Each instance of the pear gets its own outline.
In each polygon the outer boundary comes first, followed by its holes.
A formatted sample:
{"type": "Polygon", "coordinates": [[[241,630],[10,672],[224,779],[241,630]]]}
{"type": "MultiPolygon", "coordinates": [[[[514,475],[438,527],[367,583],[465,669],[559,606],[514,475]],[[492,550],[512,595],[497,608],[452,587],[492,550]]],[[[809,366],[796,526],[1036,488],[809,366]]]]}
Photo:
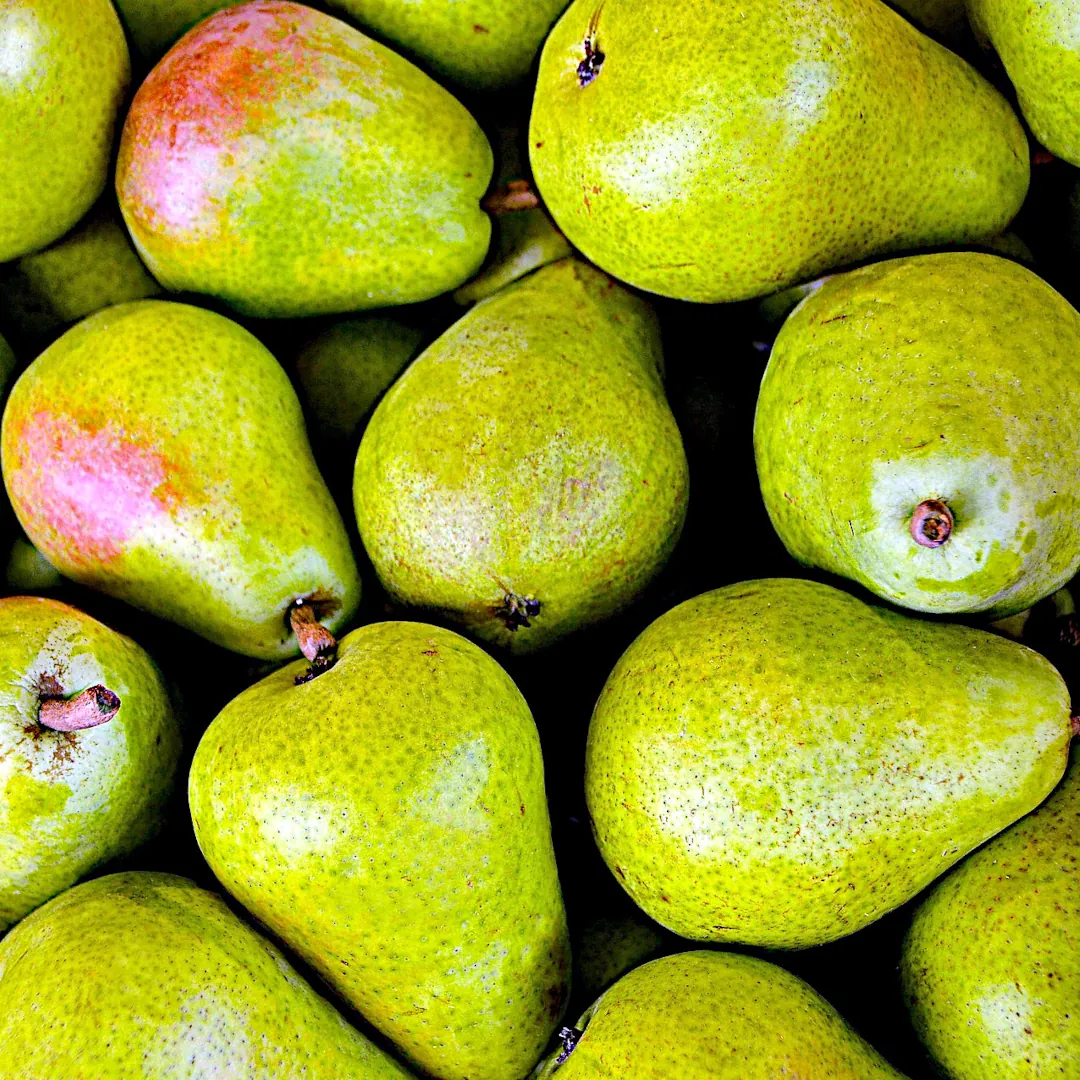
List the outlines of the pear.
{"type": "Polygon", "coordinates": [[[205,17],[230,5],[233,0],[113,0],[136,51],[146,60],[156,62],[179,37],[205,17]]]}
{"type": "Polygon", "coordinates": [[[457,287],[477,270],[487,251],[491,224],[479,204],[492,172],[492,150],[475,120],[455,98],[406,60],[333,17],[285,0],[256,0],[211,15],[173,47],[141,85],[128,114],[121,141],[116,180],[121,209],[140,255],[165,288],[215,295],[245,315],[272,317],[338,313],[425,300],[457,287]]]}
{"type": "Polygon", "coordinates": [[[1027,1080],[1034,1077],[1075,1076],[1080,1056],[1080,944],[1075,928],[1080,920],[1080,867],[1076,850],[1077,831],[1080,826],[1080,747],[1075,747],[1064,779],[1044,805],[976,851],[940,882],[918,908],[904,943],[901,970],[904,989],[916,1030],[946,1075],[954,1080],[1027,1080]]]}
{"type": "Polygon", "coordinates": [[[401,48],[444,79],[473,90],[490,91],[506,89],[524,81],[554,20],[566,5],[566,0],[531,0],[524,4],[503,0],[410,0],[327,0],[330,6],[343,12],[401,48]]]}
{"type": "Polygon", "coordinates": [[[238,695],[213,721],[196,750],[188,792],[196,837],[208,864],[227,889],[425,1072],[442,1080],[504,1080],[525,1075],[539,1057],[560,1019],[568,994],[569,960],[568,931],[552,846],[539,739],[527,704],[503,669],[475,645],[450,631],[418,623],[396,622],[364,626],[341,639],[335,665],[310,679],[301,661],[285,667],[238,695]]]}
{"type": "Polygon", "coordinates": [[[587,922],[573,939],[574,974],[573,991],[575,1000],[590,1002],[630,970],[662,953],[669,944],[669,939],[653,921],[648,919],[638,910],[625,913],[597,916],[587,922]]]}
{"type": "Polygon", "coordinates": [[[181,747],[179,724],[163,680],[151,659],[136,643],[65,603],[35,597],[0,598],[0,840],[0,932],[104,862],[129,853],[159,830],[164,805],[172,790],[181,747]]]}
{"type": "MultiPolygon", "coordinates": [[[[313,461],[297,396],[279,363],[251,334],[223,316],[184,304],[146,300],[107,308],[76,325],[39,356],[18,380],[5,409],[0,443],[4,478],[16,515],[33,544],[66,576],[186,627],[224,647],[256,658],[279,659],[297,655],[298,638],[291,632],[311,614],[332,630],[346,623],[359,601],[359,580],[344,525],[313,461]]],[[[309,654],[303,629],[298,643],[309,654]]]]}
{"type": "Polygon", "coordinates": [[[314,441],[340,446],[351,439],[380,396],[418,351],[424,336],[421,328],[388,316],[371,315],[335,321],[304,344],[296,356],[295,372],[308,420],[308,429],[314,441]]]}
{"type": "Polygon", "coordinates": [[[1036,138],[1055,155],[1074,165],[1080,165],[1080,29],[1076,0],[967,0],[970,19],[978,37],[996,50],[1016,91],[1019,105],[1036,138]]]}
{"type": "Polygon", "coordinates": [[[5,574],[5,580],[9,588],[19,592],[38,593],[60,587],[65,580],[59,573],[24,536],[20,535],[13,542],[9,551],[5,574]]]}
{"type": "Polygon", "coordinates": [[[575,0],[549,35],[541,59],[529,140],[533,173],[547,207],[573,246],[608,273],[651,292],[686,300],[719,302],[765,295],[835,267],[890,250],[965,241],[1002,231],[1022,204],[1030,176],[1025,133],[1006,101],[966,63],[876,0],[787,0],[750,4],[672,4],[664,0],[575,0]]]}
{"type": "Polygon", "coordinates": [[[130,61],[123,30],[110,0],[5,0],[0,11],[0,218],[0,263],[51,244],[75,225],[104,190],[109,173],[113,134],[130,79],[130,61]]]}
{"type": "Polygon", "coordinates": [[[823,584],[787,579],[767,579],[736,584],[695,597],[662,615],[635,640],[616,664],[596,704],[588,733],[585,788],[596,841],[606,862],[631,897],[654,919],[685,938],[801,949],[853,933],[911,898],[975,847],[1041,803],[1064,772],[1071,730],[1068,691],[1059,674],[1040,654],[1003,637],[965,626],[926,622],[868,604],[823,584]]]}
{"type": "Polygon", "coordinates": [[[37,346],[71,324],[110,305],[152,297],[163,292],[136,254],[117,210],[106,203],[99,203],[72,231],[43,251],[32,253],[0,269],[0,316],[8,328],[23,340],[37,346]]]}
{"type": "Polygon", "coordinates": [[[770,1080],[786,1076],[819,1080],[904,1080],[895,1070],[843,1020],[833,1007],[807,984],[779,966],[754,957],[722,952],[690,951],[654,960],[628,973],[589,1008],[573,1029],[563,1029],[563,1044],[534,1074],[534,1080],[591,1080],[602,1077],[606,1080],[770,1080]]]}
{"type": "Polygon", "coordinates": [[[127,872],[100,878],[73,888],[29,916],[0,943],[0,1079],[94,1077],[98,1080],[125,1080],[136,1076],[154,1080],[176,1077],[280,1078],[284,1080],[406,1080],[410,1074],[353,1028],[301,978],[277,949],[234,915],[220,897],[181,877],[161,873],[127,872]]]}
{"type": "Polygon", "coordinates": [[[893,5],[922,29],[950,45],[961,45],[970,35],[965,0],[893,0],[893,5]]]}
{"type": "Polygon", "coordinates": [[[996,619],[1023,611],[1067,582],[1080,566],[1080,476],[1073,464],[1080,453],[1080,313],[1031,271],[1011,261],[985,254],[964,252],[918,256],[875,264],[828,280],[792,313],[776,339],[761,386],[755,421],[755,448],[762,495],[777,532],[795,559],[856,580],[883,598],[915,610],[937,613],[980,612],[996,619]]]}
{"type": "Polygon", "coordinates": [[[415,360],[378,405],[364,434],[355,464],[354,498],[361,537],[379,578],[394,599],[455,618],[482,639],[525,653],[616,612],[633,602],[664,564],[679,535],[686,511],[688,476],[682,441],[664,394],[660,340],[655,315],[646,303],[579,259],[566,259],[550,264],[476,305],[415,360]]]}

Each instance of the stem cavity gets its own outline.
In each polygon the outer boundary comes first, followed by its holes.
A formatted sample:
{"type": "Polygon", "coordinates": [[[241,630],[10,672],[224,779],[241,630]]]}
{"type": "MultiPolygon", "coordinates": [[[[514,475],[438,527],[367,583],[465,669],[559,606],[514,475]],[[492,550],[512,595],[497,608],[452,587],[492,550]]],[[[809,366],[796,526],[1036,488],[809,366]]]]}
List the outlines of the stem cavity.
{"type": "Polygon", "coordinates": [[[98,726],[112,720],[120,709],[121,701],[117,695],[99,683],[70,698],[52,697],[43,699],[40,704],[38,719],[42,726],[58,732],[73,732],[98,726]]]}
{"type": "Polygon", "coordinates": [[[917,544],[928,548],[938,548],[947,542],[954,528],[954,516],[945,503],[932,499],[924,501],[917,506],[910,520],[910,533],[917,544]]]}
{"type": "Polygon", "coordinates": [[[309,599],[302,598],[295,601],[289,610],[289,624],[297,639],[301,653],[309,662],[308,670],[295,679],[296,686],[308,682],[332,667],[337,660],[337,642],[333,634],[319,622],[315,609],[316,605],[309,599]]]}

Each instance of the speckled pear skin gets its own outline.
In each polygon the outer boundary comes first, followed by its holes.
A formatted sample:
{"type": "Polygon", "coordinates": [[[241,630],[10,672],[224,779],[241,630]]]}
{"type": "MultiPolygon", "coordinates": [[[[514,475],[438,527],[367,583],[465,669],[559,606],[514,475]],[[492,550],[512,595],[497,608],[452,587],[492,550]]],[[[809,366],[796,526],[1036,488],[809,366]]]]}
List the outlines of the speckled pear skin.
{"type": "Polygon", "coordinates": [[[0,943],[0,1080],[94,1076],[98,1080],[162,1079],[176,1077],[281,1078],[285,1080],[407,1080],[409,1073],[352,1027],[299,976],[279,950],[234,915],[220,897],[181,877],[163,873],[131,872],[107,876],[76,886],[29,916],[0,943]]]}
{"type": "Polygon", "coordinates": [[[0,445],[5,483],[20,523],[35,546],[66,576],[188,628],[222,646],[255,658],[274,659],[298,655],[298,645],[288,625],[288,609],[297,598],[314,597],[319,618],[334,631],[350,618],[359,600],[360,583],[344,525],[311,455],[299,402],[283,368],[251,334],[222,315],[169,301],[147,300],[108,308],[79,323],[39,356],[18,380],[5,409],[0,445]]]}
{"type": "Polygon", "coordinates": [[[172,791],[181,747],[180,725],[161,676],[150,657],[133,641],[65,603],[36,597],[0,598],[0,932],[107,860],[132,852],[159,830],[164,806],[172,791]],[[42,696],[71,696],[100,683],[120,697],[120,711],[106,723],[90,729],[66,733],[48,729],[37,721],[42,696]]]}
{"type": "Polygon", "coordinates": [[[155,62],[188,30],[205,17],[230,5],[230,0],[113,0],[135,49],[144,59],[155,62]]]}
{"type": "Polygon", "coordinates": [[[110,305],[148,298],[162,293],[161,287],[151,276],[136,253],[115,206],[99,203],[73,230],[46,249],[28,255],[0,269],[0,320],[24,341],[38,346],[67,326],[110,305]]]}
{"type": "Polygon", "coordinates": [[[1029,173],[1027,139],[1009,105],[974,69],[877,0],[787,0],[750,4],[673,4],[663,0],[575,0],[548,37],[541,59],[529,140],[532,170],[547,208],[572,244],[606,272],[648,291],[685,300],[715,302],[753,298],[817,276],[824,271],[887,251],[970,240],[1001,231],[1018,211],[1027,189],[1029,173]],[[593,78],[583,86],[578,66],[586,61],[585,38],[589,37],[593,78]]]}
{"type": "Polygon", "coordinates": [[[828,280],[792,313],[776,339],[760,391],[755,420],[755,451],[763,498],[778,535],[797,560],[853,579],[898,605],[930,613],[982,612],[996,619],[1024,610],[1068,582],[1080,567],[1080,477],[1074,465],[1080,453],[1080,313],[1029,269],[996,256],[967,252],[919,256],[878,263],[828,280]],[[939,548],[921,546],[911,535],[912,514],[925,499],[943,501],[955,516],[952,534],[939,548]]]}
{"type": "Polygon", "coordinates": [[[1055,155],[1074,165],[1080,165],[1080,0],[968,0],[969,16],[977,34],[996,50],[1016,91],[1019,105],[1036,138],[1055,155]]]}
{"type": "Polygon", "coordinates": [[[904,1080],[895,1070],[841,1018],[834,1008],[805,982],[778,966],[754,957],[717,951],[690,951],[658,959],[632,970],[596,1001],[576,1025],[583,1033],[579,1042],[560,1065],[557,1051],[534,1075],[534,1080],[661,1080],[774,1080],[783,1076],[811,1080],[904,1080]]]}
{"type": "Polygon", "coordinates": [[[457,287],[477,271],[488,249],[491,222],[479,205],[494,167],[489,143],[474,119],[455,98],[408,61],[334,17],[285,0],[254,0],[214,14],[180,40],[153,70],[135,96],[122,134],[116,181],[122,212],[137,248],[155,277],[168,289],[211,294],[248,316],[299,316],[353,311],[425,300],[457,287]]]}
{"type": "Polygon", "coordinates": [[[1075,746],[1065,778],[1043,805],[967,858],[938,884],[918,908],[904,943],[901,965],[904,992],[917,1032],[946,1075],[954,1080],[1015,1080],[1074,1075],[1080,1056],[1080,944],[1076,929],[1080,919],[1080,860],[1076,844],[1080,819],[1080,747],[1075,746]]]}
{"type": "Polygon", "coordinates": [[[623,654],[606,683],[591,718],[586,755],[586,797],[599,850],[617,879],[648,915],[685,938],[783,948],[806,948],[851,934],[908,900],[979,844],[1040,804],[1065,770],[1070,734],[1068,689],[1044,657],[1012,641],[966,626],[927,622],[871,605],[826,585],[790,579],[765,579],[728,586],[684,602],[653,622],[623,654]]]}
{"type": "Polygon", "coordinates": [[[328,0],[328,5],[395,44],[441,78],[473,90],[494,91],[520,84],[526,77],[553,22],[566,5],[566,0],[530,0],[522,5],[503,0],[424,0],[402,4],[401,0],[328,0]]]}
{"type": "Polygon", "coordinates": [[[409,1058],[439,1080],[505,1080],[526,1075],[548,1043],[567,1001],[570,967],[567,925],[552,847],[539,740],[527,704],[503,669],[475,645],[451,631],[418,623],[396,622],[367,625],[340,640],[337,665],[303,686],[293,684],[304,663],[289,665],[239,695],[215,718],[195,754],[188,791],[196,837],[211,868],[233,895],[311,965],[409,1058]]]}
{"type": "Polygon", "coordinates": [[[107,182],[114,132],[130,79],[130,61],[124,33],[110,0],[1,0],[0,5],[0,55],[4,56],[4,76],[0,89],[0,144],[5,148],[0,164],[0,264],[47,245],[67,232],[85,214],[104,189],[107,182]]]}
{"type": "Polygon", "coordinates": [[[458,620],[474,635],[517,652],[532,651],[630,605],[662,567],[678,539],[686,512],[688,477],[684,448],[661,385],[662,355],[656,318],[649,305],[579,259],[567,259],[548,265],[475,306],[413,362],[376,408],[360,445],[354,476],[354,499],[360,534],[380,580],[395,599],[458,620]],[[537,601],[540,609],[521,626],[507,616],[506,597],[537,601]]]}
{"type": "Polygon", "coordinates": [[[423,329],[390,316],[370,315],[336,321],[305,343],[295,360],[296,378],[305,407],[312,441],[343,445],[351,438],[380,396],[419,350],[424,337],[423,329]]]}

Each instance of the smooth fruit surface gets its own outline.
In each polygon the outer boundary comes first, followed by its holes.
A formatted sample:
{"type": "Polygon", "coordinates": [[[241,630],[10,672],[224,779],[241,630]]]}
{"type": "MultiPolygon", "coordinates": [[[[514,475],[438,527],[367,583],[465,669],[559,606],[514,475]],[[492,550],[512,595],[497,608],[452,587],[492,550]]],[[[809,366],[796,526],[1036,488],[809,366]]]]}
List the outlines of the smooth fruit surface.
{"type": "Polygon", "coordinates": [[[926,622],[870,605],[826,585],[789,579],[768,579],[730,585],[680,604],[652,623],[623,654],[606,682],[591,720],[586,755],[586,797],[599,850],[620,883],[649,916],[686,938],[799,949],[849,935],[909,899],[979,844],[1039,804],[1063,775],[1071,732],[1068,691],[1059,674],[1042,656],[1014,642],[969,627],[926,622]]]}
{"type": "Polygon", "coordinates": [[[937,885],[918,909],[906,939],[900,966],[905,994],[917,1032],[947,1076],[956,1080],[1018,1080],[1071,1075],[1080,1059],[1080,863],[1076,842],[1080,823],[1080,748],[1075,748],[1064,779],[1042,806],[967,858],[937,885]]]}
{"type": "Polygon", "coordinates": [[[235,916],[220,897],[196,886],[194,882],[171,874],[132,872],[107,876],[75,887],[33,913],[0,942],[0,1079],[7,1080],[93,1076],[99,1080],[162,1079],[177,1077],[279,1077],[285,1080],[407,1080],[408,1073],[354,1029],[299,976],[279,950],[235,916]]]}
{"type": "Polygon", "coordinates": [[[1080,165],[1080,2],[1076,0],[968,0],[970,16],[977,33],[994,46],[1015,88],[1020,107],[1036,138],[1054,154],[1075,165],[1080,165]]]}
{"type": "Polygon", "coordinates": [[[48,245],[68,231],[91,206],[106,186],[115,125],[130,79],[129,55],[123,30],[110,0],[0,0],[0,201],[0,263],[48,245]]]}
{"type": "Polygon", "coordinates": [[[448,615],[482,638],[524,653],[627,607],[662,567],[678,539],[686,510],[689,477],[681,439],[661,382],[662,355],[655,313],[645,302],[579,259],[564,259],[543,268],[479,303],[417,358],[382,400],[369,422],[356,459],[354,498],[361,537],[382,583],[396,599],[448,615]]]}
{"type": "Polygon", "coordinates": [[[1022,611],[1070,580],[1080,565],[1080,476],[1073,464],[1080,455],[1080,313],[1029,269],[995,256],[963,251],[882,262],[828,279],[792,313],[776,339],[760,391],[755,420],[755,450],[763,498],[779,537],[797,560],[853,579],[895,604],[932,613],[983,612],[996,618],[1022,611]],[[915,513],[927,502],[940,502],[952,516],[951,532],[938,546],[928,546],[913,533],[915,513]]]}
{"type": "Polygon", "coordinates": [[[491,223],[478,204],[493,171],[490,145],[473,118],[455,98],[408,61],[340,21],[306,6],[279,0],[253,0],[210,16],[182,39],[153,70],[135,96],[121,139],[116,181],[122,212],[139,252],[157,279],[169,289],[210,293],[250,316],[295,316],[340,312],[420,301],[457,287],[477,270],[487,250],[491,223]]]}
{"type": "Polygon", "coordinates": [[[503,669],[474,644],[449,631],[415,622],[369,624],[340,640],[336,665],[307,683],[294,685],[306,664],[288,665],[237,696],[214,720],[196,751],[190,778],[190,802],[196,837],[209,865],[230,892],[423,1069],[444,1080],[503,1080],[526,1075],[543,1051],[566,1005],[569,979],[568,930],[553,853],[539,740],[528,706],[503,669]]]}
{"type": "Polygon", "coordinates": [[[405,4],[397,0],[329,0],[329,4],[397,45],[445,79],[472,89],[494,91],[519,83],[526,77],[549,29],[566,4],[566,0],[530,0],[525,4],[502,0],[414,0],[405,4]]]}
{"type": "Polygon", "coordinates": [[[764,295],[838,266],[891,250],[971,240],[1001,231],[1021,207],[1028,185],[1028,149],[1024,131],[1007,103],[974,69],[877,0],[781,0],[743,5],[718,2],[673,5],[665,0],[575,0],[550,34],[543,49],[528,141],[533,172],[545,204],[571,243],[603,270],[642,289],[683,300],[730,301],[764,295]]]}
{"type": "Polygon", "coordinates": [[[162,678],[150,657],[136,643],[67,604],[36,597],[8,597],[0,600],[0,847],[0,932],[104,862],[133,851],[159,829],[165,803],[171,792],[180,754],[180,726],[162,678]],[[84,731],[53,731],[39,722],[40,703],[46,697],[69,697],[100,684],[120,697],[120,709],[110,721],[84,731]]]}
{"type": "Polygon", "coordinates": [[[691,951],[661,958],[633,970],[602,995],[576,1024],[581,1038],[560,1063],[558,1051],[535,1075],[535,1080],[674,1080],[773,1080],[784,1077],[836,1080],[904,1080],[879,1054],[846,1024],[834,1008],[803,981],[778,966],[753,957],[722,952],[691,951]]]}
{"type": "Polygon", "coordinates": [[[313,460],[297,396],[279,363],[250,333],[221,315],[183,304],[148,299],[105,309],[75,326],[37,358],[16,383],[4,414],[1,443],[4,479],[19,521],[36,547],[68,577],[187,627],[228,649],[266,659],[296,656],[297,647],[288,625],[288,611],[295,599],[314,598],[320,618],[335,630],[350,617],[359,599],[359,580],[344,526],[313,460]]]}

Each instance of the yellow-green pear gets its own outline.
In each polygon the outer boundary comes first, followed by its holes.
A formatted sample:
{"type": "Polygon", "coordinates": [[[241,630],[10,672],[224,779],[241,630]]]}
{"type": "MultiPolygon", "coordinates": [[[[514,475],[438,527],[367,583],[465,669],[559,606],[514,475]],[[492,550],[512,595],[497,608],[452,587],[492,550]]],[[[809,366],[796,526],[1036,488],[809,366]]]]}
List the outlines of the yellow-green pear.
{"type": "Polygon", "coordinates": [[[588,733],[585,786],[593,830],[602,855],[620,884],[653,919],[686,938],[800,949],[849,935],[904,903],[978,845],[1038,805],[1063,776],[1072,732],[1068,691],[1059,673],[1039,654],[1002,636],[963,626],[917,620],[816,582],[768,578],[727,586],[682,603],[653,622],[620,657],[597,702],[588,733]]]}
{"type": "Polygon", "coordinates": [[[547,1045],[567,1003],[570,965],[567,924],[553,852],[539,738],[527,704],[505,671],[477,646],[451,631],[410,621],[371,624],[346,635],[339,644],[336,663],[312,678],[302,661],[287,666],[238,695],[210,725],[195,754],[188,789],[198,845],[220,881],[256,918],[280,937],[427,1074],[442,1080],[502,1080],[525,1077],[547,1045]]]}
{"type": "Polygon", "coordinates": [[[154,299],[108,307],[77,324],[43,352],[19,378],[5,408],[0,443],[4,480],[17,517],[31,541],[63,575],[193,630],[219,645],[258,659],[285,659],[302,650],[313,662],[323,645],[309,650],[304,627],[339,629],[353,616],[361,588],[346,529],[312,457],[299,401],[283,368],[248,331],[221,315],[188,305],[154,299]]]}
{"type": "Polygon", "coordinates": [[[0,263],[46,246],[67,232],[87,212],[106,186],[111,159],[113,134],[130,80],[130,61],[124,33],[111,0],[5,0],[0,6],[0,195],[0,263]]]}
{"type": "Polygon", "coordinates": [[[162,873],[128,872],[103,877],[68,890],[25,919],[0,942],[0,1080],[157,1080],[226,1078],[240,1080],[409,1080],[409,1073],[357,1031],[303,980],[279,950],[235,915],[220,897],[181,877],[162,873]]]}
{"type": "Polygon", "coordinates": [[[642,289],[683,300],[719,302],[762,296],[849,263],[889,251],[962,242],[1003,230],[1023,203],[1029,177],[1027,137],[1007,101],[971,67],[878,0],[774,0],[770,2],[673,4],[664,0],[574,0],[543,46],[528,143],[533,173],[548,210],[571,243],[604,271],[642,289]]]}

